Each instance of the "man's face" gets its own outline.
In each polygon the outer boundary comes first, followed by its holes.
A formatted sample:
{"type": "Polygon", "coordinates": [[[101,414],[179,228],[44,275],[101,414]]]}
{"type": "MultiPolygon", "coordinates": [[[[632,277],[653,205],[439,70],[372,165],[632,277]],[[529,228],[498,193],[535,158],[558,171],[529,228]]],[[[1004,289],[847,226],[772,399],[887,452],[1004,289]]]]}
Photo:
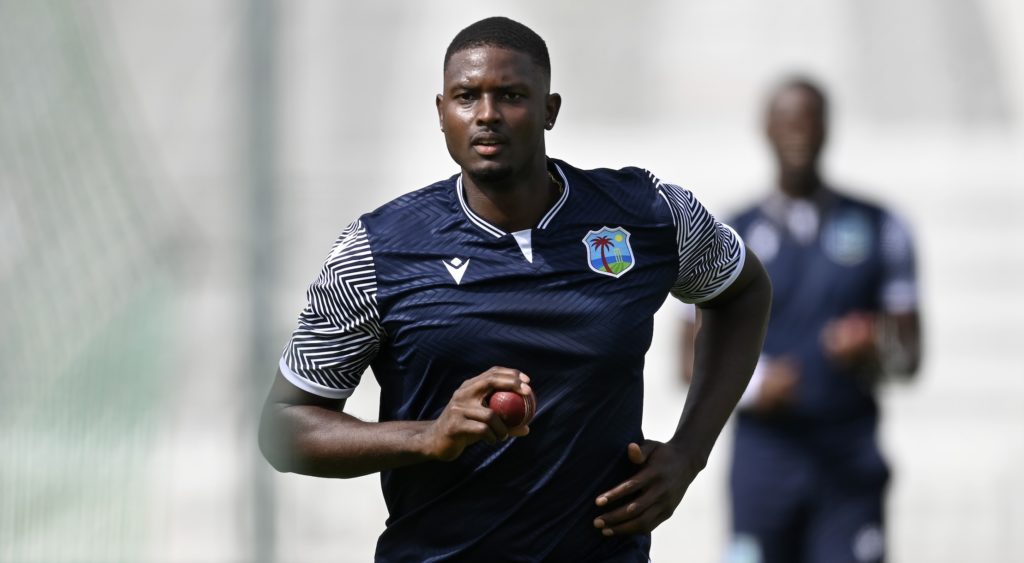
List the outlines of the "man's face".
{"type": "Polygon", "coordinates": [[[553,125],[558,109],[558,95],[548,95],[548,82],[542,69],[526,54],[501,48],[482,46],[453,53],[444,72],[444,90],[436,99],[439,118],[449,152],[453,159],[476,181],[501,183],[545,158],[544,129],[553,125]]]}
{"type": "Polygon", "coordinates": [[[769,107],[767,133],[782,169],[799,172],[806,171],[815,166],[825,138],[824,110],[820,99],[809,90],[799,87],[790,87],[779,92],[769,107]]]}

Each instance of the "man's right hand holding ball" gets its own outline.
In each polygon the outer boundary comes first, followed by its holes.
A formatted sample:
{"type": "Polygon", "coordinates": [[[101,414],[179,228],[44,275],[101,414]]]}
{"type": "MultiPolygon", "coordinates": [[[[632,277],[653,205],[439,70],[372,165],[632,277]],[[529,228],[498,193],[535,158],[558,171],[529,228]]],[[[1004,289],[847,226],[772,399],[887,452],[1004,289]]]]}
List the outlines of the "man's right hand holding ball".
{"type": "Polygon", "coordinates": [[[496,366],[477,376],[467,380],[457,389],[441,414],[421,435],[424,451],[429,458],[448,462],[459,457],[466,447],[482,440],[490,444],[495,444],[510,437],[526,436],[529,432],[527,424],[510,429],[496,412],[486,406],[487,399],[497,391],[514,392],[532,400],[532,390],[528,384],[530,380],[528,376],[515,369],[496,366]]]}

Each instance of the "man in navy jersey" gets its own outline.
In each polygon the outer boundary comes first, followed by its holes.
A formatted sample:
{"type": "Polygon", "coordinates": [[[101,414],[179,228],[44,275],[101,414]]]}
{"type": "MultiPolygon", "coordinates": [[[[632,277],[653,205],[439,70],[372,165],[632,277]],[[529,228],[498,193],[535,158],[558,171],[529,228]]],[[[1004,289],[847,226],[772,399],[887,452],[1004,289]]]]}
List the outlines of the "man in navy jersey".
{"type": "Polygon", "coordinates": [[[778,164],[777,189],[731,222],[764,263],[773,281],[773,308],[762,356],[740,403],[730,485],[734,537],[727,560],[732,563],[823,563],[876,562],[884,560],[883,500],[889,472],[876,444],[877,408],[875,386],[884,374],[914,374],[920,358],[920,343],[914,259],[910,237],[904,225],[884,209],[833,189],[823,182],[817,166],[825,137],[827,104],[823,90],[804,78],[784,81],[772,94],[767,109],[767,134],[778,164]]]}
{"type": "Polygon", "coordinates": [[[765,271],[732,229],[716,221],[689,192],[637,168],[584,171],[545,155],[544,133],[555,125],[562,99],[550,91],[550,62],[543,40],[526,27],[505,18],[488,18],[458,33],[445,54],[443,91],[435,100],[449,153],[462,170],[456,175],[401,197],[358,219],[342,232],[307,294],[308,303],[282,356],[261,420],[260,446],[277,470],[327,477],[349,477],[379,472],[389,517],[376,549],[377,561],[648,561],[650,531],[672,514],[693,478],[705,466],[712,446],[745,387],[763,341],[771,290],[765,271]],[[654,314],[669,294],[703,307],[705,324],[697,344],[698,367],[675,434],[665,443],[645,440],[641,432],[644,356],[651,342],[654,314]],[[496,390],[536,396],[537,412],[529,427],[509,429],[484,401],[496,390]],[[368,366],[381,386],[380,422],[363,422],[343,412],[344,404],[368,366]]]}

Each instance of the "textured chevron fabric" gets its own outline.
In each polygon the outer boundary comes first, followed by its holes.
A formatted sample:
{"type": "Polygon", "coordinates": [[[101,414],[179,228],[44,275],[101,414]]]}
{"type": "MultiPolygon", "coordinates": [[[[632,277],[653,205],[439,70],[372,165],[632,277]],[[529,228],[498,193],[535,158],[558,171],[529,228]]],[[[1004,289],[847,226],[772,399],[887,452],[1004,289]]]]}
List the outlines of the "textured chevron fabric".
{"type": "Polygon", "coordinates": [[[528,373],[539,403],[529,436],[495,445],[474,444],[453,462],[422,463],[382,473],[382,487],[390,515],[377,547],[377,561],[487,561],[492,553],[524,554],[519,560],[647,561],[649,537],[604,538],[590,525],[597,513],[592,499],[632,473],[625,453],[628,442],[641,439],[644,356],[651,343],[654,314],[669,294],[695,304],[715,297],[736,279],[744,260],[744,246],[736,232],[713,218],[691,193],[638,168],[582,170],[552,159],[549,169],[563,187],[561,196],[534,229],[508,234],[475,214],[466,203],[458,175],[401,197],[360,218],[342,232],[308,294],[308,303],[279,363],[283,375],[296,386],[324,397],[349,397],[368,366],[381,386],[380,421],[436,419],[460,383],[498,364],[528,373]]]}

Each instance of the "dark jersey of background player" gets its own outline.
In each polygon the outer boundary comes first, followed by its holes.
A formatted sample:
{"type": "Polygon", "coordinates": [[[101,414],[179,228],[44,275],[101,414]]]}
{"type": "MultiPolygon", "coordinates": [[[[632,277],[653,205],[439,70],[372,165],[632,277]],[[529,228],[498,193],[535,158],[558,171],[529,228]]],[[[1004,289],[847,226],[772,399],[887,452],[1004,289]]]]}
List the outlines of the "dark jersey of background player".
{"type": "Polygon", "coordinates": [[[284,354],[261,421],[261,448],[276,469],[340,478],[379,472],[390,517],[377,545],[377,561],[647,561],[650,530],[669,517],[700,468],[753,370],[763,337],[771,291],[765,272],[732,229],[716,221],[687,190],[662,182],[642,169],[582,171],[545,155],[544,131],[553,128],[562,99],[549,91],[550,63],[542,40],[526,27],[505,18],[490,18],[470,26],[456,37],[445,56],[444,91],[435,98],[441,129],[461,173],[395,200],[353,222],[341,235],[307,294],[308,302],[284,354]],[[666,443],[644,440],[641,431],[644,355],[650,344],[653,315],[669,293],[706,307],[706,334],[698,345],[702,361],[675,435],[666,443]],[[538,412],[528,428],[508,429],[484,402],[497,389],[537,396],[538,412]],[[365,423],[343,412],[344,403],[369,365],[381,387],[380,422],[365,423]]]}
{"type": "Polygon", "coordinates": [[[876,443],[878,411],[874,387],[883,373],[910,374],[916,370],[920,353],[914,257],[910,237],[902,223],[883,208],[833,189],[822,181],[816,164],[825,138],[826,100],[821,90],[807,80],[795,79],[783,83],[773,94],[768,108],[767,131],[779,166],[778,190],[740,214],[732,223],[763,262],[773,281],[773,309],[762,357],[741,402],[730,481],[734,530],[733,555],[737,560],[789,563],[879,561],[884,558],[883,495],[889,473],[876,443]]]}

